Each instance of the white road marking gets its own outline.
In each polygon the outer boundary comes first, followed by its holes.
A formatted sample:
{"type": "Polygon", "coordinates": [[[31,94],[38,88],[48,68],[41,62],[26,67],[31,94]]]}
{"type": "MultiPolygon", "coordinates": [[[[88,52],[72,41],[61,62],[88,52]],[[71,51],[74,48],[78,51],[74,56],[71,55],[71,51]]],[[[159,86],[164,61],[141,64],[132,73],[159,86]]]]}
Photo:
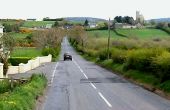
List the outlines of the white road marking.
{"type": "Polygon", "coordinates": [[[87,76],[78,64],[73,58],[73,61],[75,64],[79,69],[82,74],[83,72],[83,74],[87,80],[89,78],[87,76]]]}
{"type": "Polygon", "coordinates": [[[93,88],[96,89],[97,89],[95,85],[91,83],[90,83],[93,88]]]}
{"type": "Polygon", "coordinates": [[[98,92],[99,96],[104,100],[107,105],[111,108],[112,106],[108,101],[102,94],[101,92],[98,92]]]}
{"type": "MultiPolygon", "coordinates": [[[[99,95],[110,108],[112,107],[112,106],[107,99],[103,96],[101,92],[98,92],[99,95]]],[[[78,64],[73,58],[73,61],[77,67],[78,67],[81,72],[82,74],[83,72],[83,74],[86,78],[87,79],[89,78],[87,76],[78,64]]],[[[97,88],[94,84],[90,83],[90,84],[96,91],[97,88]]]]}
{"type": "Polygon", "coordinates": [[[58,66],[58,61],[55,66],[54,70],[52,74],[51,85],[53,81],[55,76],[56,69],[58,66]]]}

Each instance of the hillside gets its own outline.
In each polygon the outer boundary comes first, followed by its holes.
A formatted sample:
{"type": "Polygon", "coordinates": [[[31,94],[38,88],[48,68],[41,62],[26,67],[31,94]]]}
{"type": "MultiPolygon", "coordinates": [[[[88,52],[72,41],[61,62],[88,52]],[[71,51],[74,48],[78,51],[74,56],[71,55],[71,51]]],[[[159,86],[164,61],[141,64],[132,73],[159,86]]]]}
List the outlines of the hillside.
{"type": "Polygon", "coordinates": [[[104,19],[99,18],[85,17],[66,17],[65,20],[72,22],[84,22],[86,19],[90,22],[94,22],[107,21],[104,19]]]}
{"type": "Polygon", "coordinates": [[[156,22],[170,22],[170,18],[160,18],[156,19],[152,19],[148,21],[154,20],[156,22]]]}

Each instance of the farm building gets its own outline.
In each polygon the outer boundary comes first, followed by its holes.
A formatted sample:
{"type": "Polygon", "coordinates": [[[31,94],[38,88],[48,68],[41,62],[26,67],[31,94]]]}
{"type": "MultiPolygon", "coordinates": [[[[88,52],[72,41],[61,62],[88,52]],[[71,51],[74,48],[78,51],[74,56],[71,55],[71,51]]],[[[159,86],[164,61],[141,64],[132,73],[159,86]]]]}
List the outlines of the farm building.
{"type": "Polygon", "coordinates": [[[136,28],[136,26],[135,25],[131,25],[126,23],[115,23],[114,26],[116,28],[121,28],[125,29],[136,28]]]}
{"type": "Polygon", "coordinates": [[[27,19],[27,21],[36,21],[36,19],[34,19],[30,18],[32,19],[27,19]]]}
{"type": "Polygon", "coordinates": [[[51,29],[53,25],[54,24],[48,24],[44,27],[47,29],[51,29]]]}
{"type": "Polygon", "coordinates": [[[89,23],[89,28],[93,28],[97,27],[97,24],[95,23],[89,23]]]}

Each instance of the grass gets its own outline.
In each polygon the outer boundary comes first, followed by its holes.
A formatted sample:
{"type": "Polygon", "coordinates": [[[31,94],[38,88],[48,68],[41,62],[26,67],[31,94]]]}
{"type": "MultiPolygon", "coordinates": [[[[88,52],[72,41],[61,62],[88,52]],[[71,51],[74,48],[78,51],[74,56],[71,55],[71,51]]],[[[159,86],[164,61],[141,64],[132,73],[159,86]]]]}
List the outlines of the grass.
{"type": "Polygon", "coordinates": [[[121,34],[125,35],[129,37],[134,37],[144,39],[160,38],[170,38],[170,35],[167,33],[161,30],[157,29],[117,29],[117,32],[121,34]]]}
{"type": "Polygon", "coordinates": [[[43,75],[32,75],[32,76],[27,83],[14,88],[12,92],[4,93],[2,97],[0,97],[0,110],[33,110],[35,108],[35,104],[37,97],[43,93],[43,91],[45,88],[47,84],[47,80],[45,76],[43,75]]]}
{"type": "Polygon", "coordinates": [[[11,57],[26,57],[33,58],[38,56],[42,56],[41,52],[42,51],[36,48],[24,47],[22,48],[15,48],[11,55],[11,57]]]}
{"type": "MultiPolygon", "coordinates": [[[[170,38],[170,35],[167,33],[161,30],[157,29],[116,29],[117,32],[124,35],[128,36],[129,38],[133,38],[146,39],[161,38],[170,38]]],[[[94,31],[87,31],[90,38],[91,37],[100,38],[104,37],[102,38],[107,38],[109,36],[108,31],[109,30],[96,30],[94,31]]],[[[127,39],[124,37],[122,37],[114,33],[116,32],[112,31],[111,32],[111,38],[114,39],[127,39]]]]}
{"type": "Polygon", "coordinates": [[[10,32],[12,33],[8,33],[8,34],[16,39],[22,39],[26,38],[29,34],[30,33],[20,33],[10,32]]]}
{"type": "Polygon", "coordinates": [[[47,25],[48,24],[54,24],[56,22],[54,21],[25,21],[23,25],[23,27],[33,28],[34,27],[43,27],[47,25]]]}
{"type": "MultiPolygon", "coordinates": [[[[108,30],[96,30],[94,31],[87,31],[88,33],[89,38],[90,37],[103,38],[107,38],[109,35],[108,30]]],[[[117,35],[116,35],[114,31],[111,31],[111,38],[123,38],[121,37],[117,35]]]]}

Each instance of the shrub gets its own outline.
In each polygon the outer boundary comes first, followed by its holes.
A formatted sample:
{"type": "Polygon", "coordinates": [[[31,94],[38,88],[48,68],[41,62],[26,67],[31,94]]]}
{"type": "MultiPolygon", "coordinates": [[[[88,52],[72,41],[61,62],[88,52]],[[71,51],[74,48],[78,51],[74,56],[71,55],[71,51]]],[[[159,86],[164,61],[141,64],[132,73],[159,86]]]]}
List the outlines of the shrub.
{"type": "Polygon", "coordinates": [[[126,62],[124,66],[125,71],[126,70],[129,69],[136,69],[142,71],[152,71],[153,67],[152,69],[152,59],[157,56],[161,54],[164,51],[161,49],[140,49],[136,50],[133,50],[128,52],[126,62]]]}
{"type": "MultiPolygon", "coordinates": [[[[99,59],[102,60],[106,60],[108,56],[107,51],[106,49],[101,49],[98,54],[99,55],[99,59]]],[[[111,52],[108,53],[111,55],[111,52]]]]}
{"type": "Polygon", "coordinates": [[[33,58],[29,57],[11,57],[13,58],[9,58],[9,62],[12,64],[10,65],[17,66],[21,63],[26,63],[33,58]]]}
{"type": "Polygon", "coordinates": [[[50,54],[51,54],[53,58],[57,58],[59,54],[60,50],[60,48],[58,47],[54,48],[46,48],[42,49],[42,55],[47,56],[50,54]]]}
{"type": "Polygon", "coordinates": [[[90,57],[97,57],[97,51],[96,51],[92,49],[85,49],[85,53],[90,57]]]}
{"type": "Polygon", "coordinates": [[[160,88],[165,91],[168,92],[170,92],[170,80],[166,81],[160,85],[160,88]]]}
{"type": "Polygon", "coordinates": [[[154,67],[157,76],[161,78],[161,82],[163,82],[169,79],[170,77],[170,53],[168,52],[164,52],[159,56],[157,56],[157,57],[153,59],[153,64],[155,68],[154,67]]]}
{"type": "Polygon", "coordinates": [[[126,52],[127,54],[126,50],[119,49],[113,48],[111,50],[111,57],[114,63],[118,63],[123,64],[125,62],[126,56],[126,52]]]}

